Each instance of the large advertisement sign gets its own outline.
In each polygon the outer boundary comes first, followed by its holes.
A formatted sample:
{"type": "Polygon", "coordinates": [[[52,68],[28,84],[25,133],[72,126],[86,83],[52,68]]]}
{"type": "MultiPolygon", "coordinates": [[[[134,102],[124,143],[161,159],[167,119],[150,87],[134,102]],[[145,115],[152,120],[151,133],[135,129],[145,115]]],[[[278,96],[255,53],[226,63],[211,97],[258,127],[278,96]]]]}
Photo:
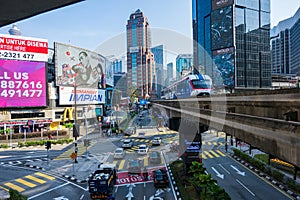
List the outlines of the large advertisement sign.
{"type": "Polygon", "coordinates": [[[31,62],[27,61],[7,60],[0,60],[0,107],[34,107],[45,106],[47,105],[46,98],[47,85],[46,82],[46,66],[44,62],[31,62]]]}
{"type": "MultiPolygon", "coordinates": [[[[81,88],[77,88],[76,91],[76,104],[81,105],[100,104],[104,104],[105,102],[105,90],[99,89],[81,88]]],[[[74,87],[59,87],[59,104],[62,105],[71,105],[75,104],[75,94],[74,87]]]]}
{"type": "Polygon", "coordinates": [[[232,6],[227,6],[229,7],[224,7],[220,9],[216,10],[213,11],[211,15],[211,38],[212,44],[211,42],[212,48],[213,50],[226,48],[227,47],[232,47],[233,45],[233,18],[232,6]]]}
{"type": "Polygon", "coordinates": [[[106,77],[105,75],[106,84],[112,86],[113,88],[114,84],[113,71],[113,63],[109,61],[106,61],[106,77]]]}
{"type": "Polygon", "coordinates": [[[231,48],[227,48],[215,51],[213,51],[213,59],[215,67],[214,66],[213,73],[213,78],[214,86],[224,86],[228,88],[233,88],[234,86],[234,76],[235,72],[234,63],[234,49],[232,46],[231,48]]]}
{"type": "Polygon", "coordinates": [[[26,37],[0,34],[0,59],[24,60],[31,61],[38,61],[47,62],[48,60],[48,41],[45,39],[26,37]]]}
{"type": "Polygon", "coordinates": [[[55,42],[55,51],[56,79],[56,85],[61,86],[73,86],[76,84],[77,87],[84,88],[91,88],[96,89],[101,88],[105,88],[105,58],[99,54],[88,50],[55,42]]]}

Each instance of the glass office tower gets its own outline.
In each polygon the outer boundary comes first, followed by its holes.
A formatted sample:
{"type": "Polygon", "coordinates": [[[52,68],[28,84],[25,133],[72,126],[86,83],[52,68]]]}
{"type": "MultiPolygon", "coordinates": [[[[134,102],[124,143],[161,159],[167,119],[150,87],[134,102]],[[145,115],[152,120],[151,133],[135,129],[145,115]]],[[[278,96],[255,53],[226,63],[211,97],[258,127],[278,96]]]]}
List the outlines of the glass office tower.
{"type": "Polygon", "coordinates": [[[270,0],[230,0],[226,1],[216,0],[194,0],[193,5],[196,8],[193,8],[193,28],[198,30],[193,31],[195,40],[197,44],[197,49],[194,43],[194,54],[198,63],[194,63],[197,68],[213,78],[215,88],[224,87],[229,90],[235,89],[254,88],[271,88],[271,82],[270,44],[270,0]]]}

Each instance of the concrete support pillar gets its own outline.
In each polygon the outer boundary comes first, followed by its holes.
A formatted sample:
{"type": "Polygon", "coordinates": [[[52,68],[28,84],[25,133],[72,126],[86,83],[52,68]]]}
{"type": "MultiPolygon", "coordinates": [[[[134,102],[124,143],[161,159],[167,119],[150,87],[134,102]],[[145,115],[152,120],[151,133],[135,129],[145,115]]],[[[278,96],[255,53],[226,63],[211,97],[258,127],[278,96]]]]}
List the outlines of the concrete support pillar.
{"type": "Polygon", "coordinates": [[[294,174],[293,179],[296,180],[297,178],[297,172],[299,171],[299,167],[295,166],[294,167],[294,174]]]}

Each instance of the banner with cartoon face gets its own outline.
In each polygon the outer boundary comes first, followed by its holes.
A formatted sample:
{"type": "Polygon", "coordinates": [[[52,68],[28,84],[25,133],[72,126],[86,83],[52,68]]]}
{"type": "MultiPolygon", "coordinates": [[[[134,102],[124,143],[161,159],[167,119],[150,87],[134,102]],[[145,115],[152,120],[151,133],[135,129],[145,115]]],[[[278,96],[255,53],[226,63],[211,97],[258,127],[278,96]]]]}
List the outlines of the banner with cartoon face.
{"type": "Polygon", "coordinates": [[[56,76],[56,86],[76,86],[80,88],[89,88],[98,89],[106,87],[105,82],[105,58],[99,54],[88,50],[55,42],[55,54],[56,76]]]}

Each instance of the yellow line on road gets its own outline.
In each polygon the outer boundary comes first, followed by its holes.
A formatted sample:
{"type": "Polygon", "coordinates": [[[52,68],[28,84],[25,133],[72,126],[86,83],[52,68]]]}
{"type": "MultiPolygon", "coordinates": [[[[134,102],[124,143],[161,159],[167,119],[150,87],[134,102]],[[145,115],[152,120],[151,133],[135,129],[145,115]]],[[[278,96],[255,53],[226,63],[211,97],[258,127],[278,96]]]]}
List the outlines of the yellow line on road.
{"type": "Polygon", "coordinates": [[[119,170],[123,169],[125,162],[125,160],[121,160],[118,168],[119,170]]]}
{"type": "Polygon", "coordinates": [[[25,190],[25,189],[14,184],[9,182],[8,182],[3,185],[5,185],[13,189],[19,191],[17,192],[21,192],[25,190]]]}
{"type": "Polygon", "coordinates": [[[55,178],[51,176],[38,172],[34,173],[39,176],[43,177],[50,180],[54,180],[55,178]]]}
{"type": "Polygon", "coordinates": [[[43,180],[33,176],[29,175],[24,177],[31,180],[32,180],[41,184],[45,183],[47,182],[43,180]]]}
{"type": "Polygon", "coordinates": [[[207,159],[206,155],[203,153],[202,152],[202,157],[203,159],[207,159]]]}
{"type": "Polygon", "coordinates": [[[208,145],[211,145],[211,142],[207,142],[208,145]]]}
{"type": "Polygon", "coordinates": [[[145,156],[144,161],[144,166],[148,166],[148,160],[145,156]]]}

